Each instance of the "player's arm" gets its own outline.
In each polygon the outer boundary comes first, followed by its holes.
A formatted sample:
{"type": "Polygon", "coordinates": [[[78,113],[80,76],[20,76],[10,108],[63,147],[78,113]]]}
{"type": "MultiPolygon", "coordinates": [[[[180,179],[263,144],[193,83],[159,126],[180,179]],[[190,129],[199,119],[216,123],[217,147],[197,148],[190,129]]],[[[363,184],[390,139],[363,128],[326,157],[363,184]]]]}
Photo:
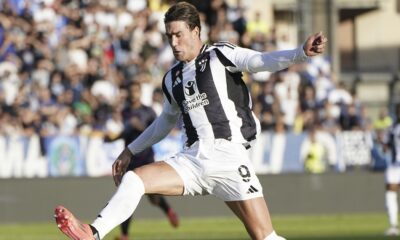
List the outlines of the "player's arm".
{"type": "Polygon", "coordinates": [[[175,125],[179,115],[169,114],[171,113],[162,112],[160,116],[154,120],[154,122],[147,128],[145,130],[138,138],[128,145],[128,149],[130,150],[133,155],[140,152],[158,142],[168,135],[168,134],[172,129],[175,125]]]}
{"type": "Polygon", "coordinates": [[[287,50],[267,52],[260,52],[245,48],[228,46],[219,49],[233,64],[227,68],[232,72],[239,71],[245,71],[253,73],[264,71],[275,72],[289,67],[294,64],[306,61],[310,57],[323,53],[327,39],[321,32],[312,35],[308,37],[304,44],[297,48],[292,50],[287,50]]]}
{"type": "Polygon", "coordinates": [[[273,72],[281,70],[286,68],[296,63],[302,62],[306,61],[309,57],[315,56],[324,52],[325,46],[327,39],[321,32],[319,32],[308,37],[304,44],[296,49],[270,52],[265,52],[254,55],[250,58],[247,65],[247,69],[249,72],[253,72],[268,71],[273,72]]]}
{"type": "Polygon", "coordinates": [[[252,56],[249,60],[245,70],[252,73],[260,72],[265,71],[274,72],[285,69],[294,64],[306,61],[308,57],[304,52],[302,47],[291,50],[276,51],[259,53],[252,56]]]}
{"type": "Polygon", "coordinates": [[[156,118],[150,126],[146,128],[144,132],[137,138],[127,146],[115,161],[112,167],[112,172],[115,184],[118,186],[120,183],[121,179],[134,155],[135,154],[140,152],[158,142],[168,135],[169,132],[174,128],[177,121],[180,115],[177,111],[173,111],[171,104],[166,101],[164,103],[163,111],[160,116],[156,118]]]}

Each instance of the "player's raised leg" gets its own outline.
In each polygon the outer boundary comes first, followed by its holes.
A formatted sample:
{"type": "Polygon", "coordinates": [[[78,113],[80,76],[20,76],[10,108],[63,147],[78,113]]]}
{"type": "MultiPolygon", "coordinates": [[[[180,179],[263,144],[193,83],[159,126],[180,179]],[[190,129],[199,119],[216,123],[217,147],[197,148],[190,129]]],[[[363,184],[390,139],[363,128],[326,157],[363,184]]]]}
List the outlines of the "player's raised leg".
{"type": "Polygon", "coordinates": [[[164,162],[157,162],[136,169],[125,173],[119,186],[114,195],[92,224],[90,225],[82,223],[76,218],[64,207],[56,208],[63,210],[61,214],[56,214],[56,221],[61,231],[71,239],[76,240],[94,240],[101,239],[113,229],[132,215],[138,204],[142,196],[146,193],[174,195],[181,195],[183,191],[183,184],[182,180],[173,168],[164,162]],[[91,239],[90,236],[91,232],[93,234],[91,239]]]}
{"type": "Polygon", "coordinates": [[[251,199],[242,201],[226,201],[227,206],[235,213],[244,224],[247,231],[253,240],[285,240],[276,234],[273,228],[268,208],[265,201],[263,197],[259,197],[251,199]]]}

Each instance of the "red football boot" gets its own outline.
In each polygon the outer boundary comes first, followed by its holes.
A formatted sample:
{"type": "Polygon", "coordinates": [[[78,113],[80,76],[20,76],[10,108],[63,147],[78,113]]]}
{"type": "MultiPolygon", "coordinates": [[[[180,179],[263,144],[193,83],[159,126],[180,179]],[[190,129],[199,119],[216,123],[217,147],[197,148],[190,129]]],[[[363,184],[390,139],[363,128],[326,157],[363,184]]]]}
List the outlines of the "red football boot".
{"type": "Polygon", "coordinates": [[[169,208],[167,214],[167,216],[171,225],[176,228],[179,226],[179,220],[177,215],[173,210],[172,208],[169,208]]]}
{"type": "Polygon", "coordinates": [[[71,239],[76,240],[95,240],[93,233],[89,225],[87,224],[82,223],[77,219],[74,216],[69,210],[62,206],[57,206],[55,209],[55,215],[54,215],[58,228],[67,236],[71,239]]]}

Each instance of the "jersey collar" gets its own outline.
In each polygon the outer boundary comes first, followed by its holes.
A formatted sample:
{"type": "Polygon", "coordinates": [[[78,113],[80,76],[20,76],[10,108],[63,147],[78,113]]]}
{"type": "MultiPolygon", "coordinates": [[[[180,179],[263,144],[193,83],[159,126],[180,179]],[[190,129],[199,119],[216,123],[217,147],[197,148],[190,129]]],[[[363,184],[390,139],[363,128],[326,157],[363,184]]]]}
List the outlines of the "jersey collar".
{"type": "Polygon", "coordinates": [[[189,65],[194,64],[195,61],[201,56],[202,56],[203,53],[207,51],[205,50],[207,50],[209,46],[207,44],[203,44],[203,46],[201,48],[199,53],[196,58],[192,60],[189,62],[182,62],[181,60],[181,63],[185,65],[189,65]]]}

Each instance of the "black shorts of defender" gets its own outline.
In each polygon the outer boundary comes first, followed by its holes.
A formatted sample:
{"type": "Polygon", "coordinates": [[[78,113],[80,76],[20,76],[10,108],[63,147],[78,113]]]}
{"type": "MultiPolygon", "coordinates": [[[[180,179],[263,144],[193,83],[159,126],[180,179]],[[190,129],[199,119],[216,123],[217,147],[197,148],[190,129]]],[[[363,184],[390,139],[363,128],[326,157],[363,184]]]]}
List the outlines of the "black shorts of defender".
{"type": "Polygon", "coordinates": [[[128,166],[128,169],[126,170],[132,170],[139,167],[155,162],[153,149],[152,148],[148,148],[139,153],[134,155],[133,159],[128,166]]]}

